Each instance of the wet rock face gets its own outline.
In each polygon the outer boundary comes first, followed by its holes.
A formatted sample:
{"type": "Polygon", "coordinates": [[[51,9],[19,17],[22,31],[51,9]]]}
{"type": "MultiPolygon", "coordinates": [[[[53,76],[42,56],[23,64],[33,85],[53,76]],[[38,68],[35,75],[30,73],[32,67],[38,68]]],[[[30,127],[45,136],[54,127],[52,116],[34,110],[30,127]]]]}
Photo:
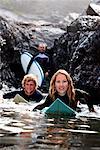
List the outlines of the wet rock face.
{"type": "Polygon", "coordinates": [[[93,100],[99,101],[100,95],[100,17],[90,16],[80,16],[78,19],[71,23],[71,25],[67,27],[66,33],[63,29],[58,34],[57,32],[51,33],[51,30],[52,26],[47,27],[48,30],[46,30],[46,27],[42,26],[41,27],[37,29],[37,27],[32,24],[27,24],[21,23],[21,24],[13,22],[8,22],[2,18],[0,18],[0,45],[1,49],[0,53],[1,57],[0,72],[1,70],[1,80],[2,84],[3,82],[10,86],[12,86],[19,87],[24,74],[20,61],[20,56],[23,51],[26,50],[33,54],[34,55],[37,51],[35,47],[37,46],[38,42],[46,42],[49,46],[47,53],[51,56],[51,60],[53,64],[52,74],[57,70],[60,68],[66,69],[71,75],[75,84],[75,87],[78,88],[85,90],[91,94],[93,98],[93,100]]]}
{"type": "Polygon", "coordinates": [[[0,20],[0,48],[1,62],[0,66],[1,76],[1,82],[3,82],[10,86],[12,86],[19,87],[22,79],[24,75],[20,60],[21,53],[24,51],[28,51],[33,55],[37,53],[37,49],[36,48],[39,42],[46,42],[49,48],[49,50],[46,51],[51,55],[52,53],[50,49],[52,47],[55,39],[60,37],[65,31],[58,28],[54,27],[51,25],[39,25],[38,27],[33,24],[31,24],[20,22],[22,23],[12,22],[7,20],[1,17],[0,20]],[[57,32],[52,32],[53,30],[57,32]],[[49,30],[50,28],[50,32],[49,30]]]}
{"type": "Polygon", "coordinates": [[[99,104],[100,92],[100,19],[99,17],[83,16],[82,16],[72,23],[70,27],[67,28],[67,32],[62,36],[60,38],[55,44],[55,58],[56,62],[55,65],[57,69],[62,67],[70,72],[73,78],[76,88],[84,89],[84,90],[90,92],[93,98],[93,101],[98,101],[99,104]],[[62,56],[61,58],[61,54],[62,52],[62,56]]]}

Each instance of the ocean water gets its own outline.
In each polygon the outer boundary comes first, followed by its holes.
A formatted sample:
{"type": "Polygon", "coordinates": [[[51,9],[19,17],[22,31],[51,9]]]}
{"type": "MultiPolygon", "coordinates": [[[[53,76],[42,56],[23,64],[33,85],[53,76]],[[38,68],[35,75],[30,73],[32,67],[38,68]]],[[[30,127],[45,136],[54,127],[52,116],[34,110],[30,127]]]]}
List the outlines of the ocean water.
{"type": "Polygon", "coordinates": [[[55,0],[0,0],[0,7],[2,11],[8,15],[12,15],[9,13],[14,13],[14,14],[19,16],[25,19],[36,20],[44,20],[52,22],[56,22],[56,23],[64,18],[69,14],[75,13],[79,14],[83,12],[87,8],[90,1],[91,0],[59,0],[61,1],[55,0]],[[7,14],[6,12],[7,10],[7,14]]]}
{"type": "Polygon", "coordinates": [[[40,150],[54,150],[52,149],[59,150],[69,150],[67,149],[74,150],[99,150],[100,148],[100,127],[99,129],[100,123],[100,107],[96,106],[95,107],[96,112],[95,113],[89,112],[86,105],[81,105],[78,107],[82,108],[82,112],[78,113],[76,117],[70,118],[67,116],[63,118],[58,115],[57,117],[50,117],[38,111],[32,111],[32,108],[34,108],[35,104],[30,103],[29,105],[20,103],[19,105],[11,101],[13,100],[3,100],[3,103],[0,103],[0,116],[1,114],[0,121],[0,149],[6,149],[4,150],[10,149],[19,150],[31,150],[29,149],[35,150],[39,149],[40,150]]]}

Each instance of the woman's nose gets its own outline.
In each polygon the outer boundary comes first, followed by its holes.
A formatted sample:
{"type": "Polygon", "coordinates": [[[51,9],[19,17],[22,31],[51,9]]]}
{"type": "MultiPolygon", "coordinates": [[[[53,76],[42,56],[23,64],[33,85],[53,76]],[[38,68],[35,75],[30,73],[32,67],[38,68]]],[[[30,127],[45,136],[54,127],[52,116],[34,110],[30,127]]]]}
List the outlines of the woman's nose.
{"type": "Polygon", "coordinates": [[[60,82],[60,86],[64,85],[63,84],[63,82],[60,82]]]}

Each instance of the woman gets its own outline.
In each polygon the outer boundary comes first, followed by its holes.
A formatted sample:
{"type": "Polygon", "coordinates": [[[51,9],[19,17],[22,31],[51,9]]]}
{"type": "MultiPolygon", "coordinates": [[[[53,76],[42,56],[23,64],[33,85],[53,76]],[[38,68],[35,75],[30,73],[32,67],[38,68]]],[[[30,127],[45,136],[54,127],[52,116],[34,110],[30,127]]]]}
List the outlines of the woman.
{"type": "Polygon", "coordinates": [[[45,107],[49,107],[53,102],[54,101],[58,98],[63,102],[69,106],[74,109],[76,109],[77,103],[75,100],[75,90],[73,84],[72,78],[70,76],[65,70],[61,69],[57,71],[52,77],[50,83],[49,93],[47,97],[46,96],[46,101],[42,104],[35,107],[35,109],[40,109],[40,110],[44,108],[45,107]]]}
{"type": "Polygon", "coordinates": [[[42,93],[38,90],[37,91],[38,85],[37,80],[36,76],[35,76],[32,74],[28,74],[26,75],[25,75],[22,81],[22,87],[23,89],[19,91],[16,91],[8,93],[3,95],[3,98],[13,98],[17,95],[15,94],[18,94],[24,98],[25,100],[29,101],[33,101],[40,102],[41,101],[43,97],[42,93]]]}

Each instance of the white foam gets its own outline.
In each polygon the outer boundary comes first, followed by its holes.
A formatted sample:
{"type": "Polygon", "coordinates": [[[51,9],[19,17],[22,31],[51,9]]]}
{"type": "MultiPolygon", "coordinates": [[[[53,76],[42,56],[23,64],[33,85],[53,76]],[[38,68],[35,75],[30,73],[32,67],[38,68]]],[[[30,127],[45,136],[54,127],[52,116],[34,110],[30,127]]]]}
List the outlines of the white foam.
{"type": "Polygon", "coordinates": [[[87,105],[85,104],[80,104],[79,107],[81,108],[81,112],[77,113],[77,116],[75,117],[80,117],[80,116],[92,118],[100,118],[100,106],[98,105],[94,105],[94,108],[95,112],[90,112],[87,105]]]}

